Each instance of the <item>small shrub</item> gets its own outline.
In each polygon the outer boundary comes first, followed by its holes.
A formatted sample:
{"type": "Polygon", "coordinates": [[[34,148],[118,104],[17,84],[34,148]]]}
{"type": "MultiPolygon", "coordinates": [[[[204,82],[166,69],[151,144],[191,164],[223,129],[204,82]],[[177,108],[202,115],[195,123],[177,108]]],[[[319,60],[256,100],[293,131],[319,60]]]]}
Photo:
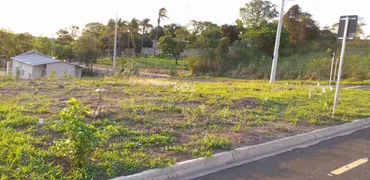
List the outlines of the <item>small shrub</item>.
{"type": "Polygon", "coordinates": [[[3,76],[0,76],[0,82],[8,82],[13,80],[12,75],[8,74],[7,74],[3,76]]]}
{"type": "Polygon", "coordinates": [[[85,123],[85,115],[89,113],[87,108],[77,100],[73,98],[67,102],[67,108],[59,113],[59,116],[62,129],[67,137],[67,139],[61,140],[56,143],[55,147],[56,153],[69,158],[70,162],[74,165],[78,167],[82,167],[88,165],[90,159],[93,152],[95,151],[100,139],[98,138],[97,131],[93,126],[85,123]]]}
{"type": "Polygon", "coordinates": [[[52,72],[51,70],[48,78],[51,79],[55,79],[56,77],[56,73],[53,69],[52,72]]]}
{"type": "Polygon", "coordinates": [[[20,67],[16,67],[16,79],[19,79],[21,74],[21,72],[20,67]]]}
{"type": "Polygon", "coordinates": [[[170,76],[174,76],[177,75],[177,70],[174,68],[170,68],[172,69],[169,69],[168,73],[170,76]]]}
{"type": "Polygon", "coordinates": [[[322,58],[320,59],[314,59],[307,64],[307,72],[308,78],[309,76],[311,80],[315,80],[328,79],[330,75],[331,62],[332,61],[326,58],[322,58]]]}
{"type": "Polygon", "coordinates": [[[137,64],[132,60],[128,60],[126,63],[121,66],[122,67],[120,71],[120,75],[127,76],[138,76],[140,73],[140,66],[137,64]]]}
{"type": "Polygon", "coordinates": [[[308,122],[313,125],[319,125],[323,123],[319,120],[320,119],[315,118],[313,118],[308,121],[308,122]]]}
{"type": "Polygon", "coordinates": [[[101,58],[103,59],[98,59],[97,62],[97,64],[104,65],[106,66],[107,70],[110,68],[108,67],[112,65],[112,59],[110,58],[101,58]]]}
{"type": "Polygon", "coordinates": [[[68,73],[68,71],[64,70],[63,75],[64,73],[64,78],[67,79],[70,77],[68,73]]]}

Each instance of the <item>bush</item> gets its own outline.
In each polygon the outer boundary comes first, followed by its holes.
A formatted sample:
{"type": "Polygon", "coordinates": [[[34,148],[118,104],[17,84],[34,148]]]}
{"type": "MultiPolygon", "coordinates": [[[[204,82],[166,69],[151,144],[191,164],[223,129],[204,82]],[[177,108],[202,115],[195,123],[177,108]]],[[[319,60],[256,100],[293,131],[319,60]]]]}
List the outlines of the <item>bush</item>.
{"type": "Polygon", "coordinates": [[[20,67],[16,67],[16,79],[19,79],[20,77],[21,72],[20,67]]]}
{"type": "Polygon", "coordinates": [[[177,75],[177,71],[176,68],[173,68],[169,69],[168,73],[170,76],[174,76],[177,75]]]}
{"type": "Polygon", "coordinates": [[[138,76],[140,73],[140,68],[139,64],[138,64],[132,59],[125,59],[123,58],[118,61],[119,63],[120,71],[114,75],[119,76],[138,76]]]}
{"type": "Polygon", "coordinates": [[[323,58],[319,59],[314,59],[309,62],[308,62],[307,66],[306,77],[309,79],[314,80],[318,80],[329,79],[330,75],[331,67],[331,60],[327,58],[323,58]]]}
{"type": "Polygon", "coordinates": [[[89,164],[91,157],[92,153],[95,151],[100,139],[98,138],[97,131],[93,126],[85,123],[85,115],[89,114],[88,109],[80,102],[73,98],[67,101],[67,108],[59,113],[60,120],[59,125],[64,133],[67,137],[67,139],[61,140],[56,143],[55,148],[57,154],[66,157],[70,160],[70,163],[78,167],[83,167],[89,164]]]}
{"type": "Polygon", "coordinates": [[[13,81],[13,78],[11,74],[6,74],[3,76],[0,75],[0,82],[6,82],[13,81]]]}
{"type": "Polygon", "coordinates": [[[48,78],[51,79],[55,79],[56,77],[56,73],[53,69],[52,72],[51,70],[48,78]]]}
{"type": "Polygon", "coordinates": [[[112,64],[112,59],[110,58],[101,58],[103,59],[98,59],[97,62],[97,64],[103,65],[107,66],[106,67],[108,71],[109,65],[110,67],[113,63],[112,64]]]}
{"type": "Polygon", "coordinates": [[[370,70],[370,55],[352,55],[350,56],[346,56],[344,59],[342,78],[348,78],[352,80],[364,80],[368,79],[368,77],[370,70]]]}

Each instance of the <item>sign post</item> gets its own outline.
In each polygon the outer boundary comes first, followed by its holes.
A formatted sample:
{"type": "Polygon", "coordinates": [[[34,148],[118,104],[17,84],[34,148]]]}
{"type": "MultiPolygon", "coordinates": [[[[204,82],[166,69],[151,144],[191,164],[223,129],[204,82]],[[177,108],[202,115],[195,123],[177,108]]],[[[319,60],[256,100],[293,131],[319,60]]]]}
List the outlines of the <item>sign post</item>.
{"type": "Polygon", "coordinates": [[[334,63],[336,54],[336,53],[335,49],[332,53],[332,58],[331,69],[330,74],[329,87],[331,87],[333,74],[334,63]]]}
{"type": "Polygon", "coordinates": [[[333,77],[333,81],[336,81],[336,76],[338,67],[338,63],[339,59],[337,58],[336,57],[335,64],[335,65],[333,77]]]}
{"type": "Polygon", "coordinates": [[[339,39],[343,39],[342,44],[341,54],[340,58],[338,74],[336,88],[335,96],[334,98],[333,115],[335,114],[338,104],[338,99],[340,88],[340,82],[342,73],[343,61],[344,58],[346,45],[347,39],[352,39],[354,38],[356,33],[357,23],[358,16],[342,16],[340,19],[339,32],[338,30],[339,39]]]}

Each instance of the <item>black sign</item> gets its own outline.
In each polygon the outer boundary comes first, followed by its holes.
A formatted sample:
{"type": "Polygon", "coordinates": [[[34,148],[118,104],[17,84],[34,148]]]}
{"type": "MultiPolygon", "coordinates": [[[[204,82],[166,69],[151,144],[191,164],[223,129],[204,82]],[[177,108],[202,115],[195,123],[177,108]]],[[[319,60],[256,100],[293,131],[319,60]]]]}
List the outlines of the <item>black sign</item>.
{"type": "Polygon", "coordinates": [[[340,19],[338,33],[338,37],[339,39],[343,39],[345,27],[346,21],[346,17],[350,18],[349,19],[348,31],[347,38],[348,39],[354,39],[356,36],[357,25],[358,17],[357,15],[353,15],[349,16],[341,16],[340,19]]]}

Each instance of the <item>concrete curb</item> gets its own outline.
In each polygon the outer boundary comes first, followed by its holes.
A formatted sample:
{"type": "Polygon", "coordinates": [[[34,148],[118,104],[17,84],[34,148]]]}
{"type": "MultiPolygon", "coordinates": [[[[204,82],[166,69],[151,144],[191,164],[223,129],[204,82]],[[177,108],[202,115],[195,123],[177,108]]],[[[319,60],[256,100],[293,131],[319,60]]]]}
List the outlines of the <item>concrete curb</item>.
{"type": "Polygon", "coordinates": [[[307,133],[297,135],[257,145],[240,148],[230,151],[216,154],[209,158],[200,158],[177,163],[169,167],[150,170],[145,171],[137,174],[115,178],[112,180],[167,180],[178,179],[182,180],[196,178],[225,169],[272,156],[299,148],[304,148],[332,138],[347,135],[360,130],[370,127],[370,118],[367,119],[359,120],[344,124],[317,130],[307,133]]]}

